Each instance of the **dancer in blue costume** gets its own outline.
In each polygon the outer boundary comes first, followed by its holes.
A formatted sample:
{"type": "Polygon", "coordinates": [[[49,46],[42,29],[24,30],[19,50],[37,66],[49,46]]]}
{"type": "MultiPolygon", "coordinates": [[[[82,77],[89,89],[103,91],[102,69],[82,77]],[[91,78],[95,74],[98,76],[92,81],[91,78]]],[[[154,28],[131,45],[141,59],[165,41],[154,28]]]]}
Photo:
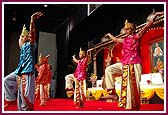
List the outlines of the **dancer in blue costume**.
{"type": "Polygon", "coordinates": [[[26,30],[25,24],[23,27],[22,32],[19,39],[20,54],[19,63],[15,71],[11,74],[6,77],[5,77],[4,81],[5,91],[5,100],[9,101],[8,106],[11,101],[14,101],[15,98],[16,97],[11,94],[11,90],[14,88],[9,87],[12,85],[10,85],[13,81],[13,85],[16,87],[18,82],[18,93],[17,100],[18,110],[21,111],[30,111],[34,110],[34,100],[35,84],[35,80],[34,57],[34,53],[35,49],[37,46],[35,42],[36,34],[35,25],[34,21],[43,15],[41,12],[36,12],[31,16],[30,27],[30,31],[26,30]],[[11,80],[14,79],[14,81],[11,80]]]}

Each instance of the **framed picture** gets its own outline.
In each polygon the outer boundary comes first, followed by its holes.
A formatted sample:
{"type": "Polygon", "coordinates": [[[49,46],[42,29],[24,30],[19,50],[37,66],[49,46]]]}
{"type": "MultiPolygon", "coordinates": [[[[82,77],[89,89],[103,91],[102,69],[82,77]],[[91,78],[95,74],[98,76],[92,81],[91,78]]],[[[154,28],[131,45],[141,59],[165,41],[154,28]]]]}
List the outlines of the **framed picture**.
{"type": "Polygon", "coordinates": [[[151,68],[152,72],[161,72],[159,71],[163,70],[164,66],[164,41],[163,37],[159,37],[161,38],[156,38],[158,39],[153,40],[150,42],[151,50],[151,68]]]}

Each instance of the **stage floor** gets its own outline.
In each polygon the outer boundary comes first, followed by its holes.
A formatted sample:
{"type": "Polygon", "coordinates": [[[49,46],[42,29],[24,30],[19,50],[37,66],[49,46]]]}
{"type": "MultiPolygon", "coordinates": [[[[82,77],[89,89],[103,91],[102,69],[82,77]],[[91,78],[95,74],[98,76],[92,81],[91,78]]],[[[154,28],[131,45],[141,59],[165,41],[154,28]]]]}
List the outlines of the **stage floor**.
{"type": "MultiPolygon", "coordinates": [[[[83,108],[76,108],[73,103],[73,99],[65,98],[54,98],[56,99],[51,99],[47,102],[45,106],[41,106],[39,105],[39,101],[35,101],[34,110],[34,112],[45,113],[45,112],[50,113],[50,112],[55,113],[59,112],[64,113],[80,112],[85,113],[95,112],[99,111],[100,112],[111,113],[116,112],[118,113],[122,111],[122,114],[124,111],[127,112],[129,111],[124,109],[125,108],[120,108],[117,106],[117,102],[108,102],[100,100],[98,100],[86,101],[83,108]]],[[[139,112],[142,113],[142,111],[151,111],[151,112],[155,111],[155,113],[158,112],[164,112],[164,104],[141,104],[140,110],[135,112],[139,112]]],[[[11,113],[17,112],[17,105],[12,105],[8,107],[6,107],[4,112],[13,112],[11,113]]]]}

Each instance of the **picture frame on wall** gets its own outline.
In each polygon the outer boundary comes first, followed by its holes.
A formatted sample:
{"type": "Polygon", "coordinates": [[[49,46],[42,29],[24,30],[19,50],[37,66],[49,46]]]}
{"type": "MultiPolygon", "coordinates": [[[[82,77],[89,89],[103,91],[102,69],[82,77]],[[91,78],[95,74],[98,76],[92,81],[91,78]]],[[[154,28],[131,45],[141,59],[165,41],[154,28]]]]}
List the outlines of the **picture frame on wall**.
{"type": "Polygon", "coordinates": [[[156,39],[151,41],[150,43],[151,49],[151,68],[152,72],[161,72],[164,68],[164,38],[162,37],[160,37],[156,39]]]}

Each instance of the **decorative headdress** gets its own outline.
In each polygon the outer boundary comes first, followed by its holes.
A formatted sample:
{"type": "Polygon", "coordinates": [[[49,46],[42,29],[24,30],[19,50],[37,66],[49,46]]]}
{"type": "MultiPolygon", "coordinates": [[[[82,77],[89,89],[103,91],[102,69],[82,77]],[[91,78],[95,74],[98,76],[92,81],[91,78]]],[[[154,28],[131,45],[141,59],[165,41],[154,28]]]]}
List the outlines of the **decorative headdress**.
{"type": "Polygon", "coordinates": [[[126,18],[125,23],[124,29],[134,29],[134,24],[133,23],[129,23],[127,19],[126,18]]]}
{"type": "Polygon", "coordinates": [[[26,30],[26,28],[25,24],[24,24],[21,35],[26,36],[30,35],[29,34],[29,32],[30,31],[26,30]]]}
{"type": "Polygon", "coordinates": [[[40,66],[43,62],[43,58],[44,58],[41,52],[38,58],[38,63],[40,66]]]}
{"type": "Polygon", "coordinates": [[[42,53],[40,53],[39,58],[40,59],[44,62],[42,63],[48,63],[48,59],[50,56],[51,55],[43,56],[42,53]]]}
{"type": "Polygon", "coordinates": [[[40,52],[39,58],[43,58],[42,52],[41,54],[40,52]]]}
{"type": "Polygon", "coordinates": [[[80,46],[80,52],[78,53],[83,54],[85,54],[85,50],[84,52],[80,46]]]}

